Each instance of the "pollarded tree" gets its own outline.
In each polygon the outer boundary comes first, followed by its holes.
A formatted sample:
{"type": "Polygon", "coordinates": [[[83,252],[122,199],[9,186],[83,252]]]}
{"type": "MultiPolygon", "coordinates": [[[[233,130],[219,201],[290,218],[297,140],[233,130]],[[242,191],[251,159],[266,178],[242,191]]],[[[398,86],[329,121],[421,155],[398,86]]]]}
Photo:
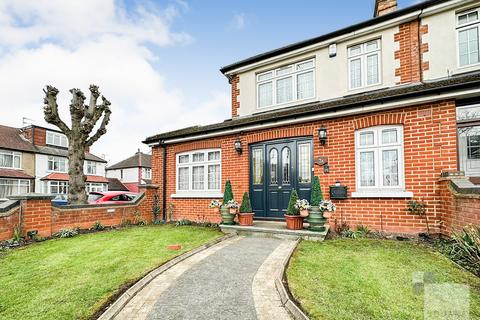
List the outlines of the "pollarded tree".
{"type": "Polygon", "coordinates": [[[69,170],[69,185],[68,200],[70,204],[83,204],[87,203],[87,196],[85,188],[85,184],[86,178],[84,174],[84,169],[85,151],[104,134],[106,133],[106,127],[110,120],[111,111],[109,107],[111,103],[103,96],[101,96],[102,103],[97,106],[97,101],[100,96],[98,86],[92,85],[89,88],[91,94],[89,104],[85,104],[86,97],[80,89],[71,89],[72,98],[70,106],[71,124],[71,128],[61,119],[58,112],[57,95],[59,90],[52,86],[47,86],[44,90],[45,95],[44,102],[44,115],[45,121],[58,127],[66,136],[69,142],[68,150],[69,170]],[[97,123],[102,117],[102,120],[96,132],[92,135],[91,134],[97,123]]]}

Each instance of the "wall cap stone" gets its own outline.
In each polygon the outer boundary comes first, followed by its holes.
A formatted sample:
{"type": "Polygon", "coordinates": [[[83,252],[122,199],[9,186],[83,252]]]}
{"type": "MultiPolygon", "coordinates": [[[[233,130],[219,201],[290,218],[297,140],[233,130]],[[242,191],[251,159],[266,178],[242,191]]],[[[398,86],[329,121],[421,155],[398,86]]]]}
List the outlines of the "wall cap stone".
{"type": "Polygon", "coordinates": [[[60,205],[52,203],[53,204],[51,205],[57,209],[63,210],[62,209],[66,210],[73,209],[94,209],[98,208],[119,207],[126,207],[135,206],[139,204],[141,200],[145,197],[145,193],[141,193],[134,201],[131,201],[123,203],[109,203],[89,204],[85,204],[73,205],[69,204],[65,205],[60,205]]]}
{"type": "Polygon", "coordinates": [[[18,207],[19,205],[20,204],[18,200],[8,200],[1,203],[0,204],[0,217],[5,216],[7,216],[11,214],[11,210],[14,208],[18,207]]]}
{"type": "Polygon", "coordinates": [[[11,200],[51,200],[55,198],[55,196],[50,194],[34,193],[27,193],[25,194],[17,195],[7,197],[11,200]]]}
{"type": "Polygon", "coordinates": [[[141,184],[140,183],[139,188],[152,189],[158,189],[160,186],[157,184],[141,184]]]}

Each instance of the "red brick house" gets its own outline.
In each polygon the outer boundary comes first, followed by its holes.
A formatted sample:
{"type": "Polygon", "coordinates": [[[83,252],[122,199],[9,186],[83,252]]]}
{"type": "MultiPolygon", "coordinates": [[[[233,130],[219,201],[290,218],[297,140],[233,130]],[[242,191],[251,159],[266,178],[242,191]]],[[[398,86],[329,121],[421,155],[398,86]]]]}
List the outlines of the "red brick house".
{"type": "Polygon", "coordinates": [[[406,206],[410,199],[426,203],[429,223],[434,230],[448,233],[468,223],[480,223],[480,186],[476,177],[480,177],[480,1],[431,0],[397,11],[396,0],[376,0],[373,19],[324,35],[264,53],[221,68],[232,87],[232,119],[216,124],[192,127],[148,137],[144,142],[152,147],[153,184],[159,184],[164,211],[168,207],[173,208],[173,219],[182,219],[220,221],[207,205],[211,200],[220,198],[225,180],[231,180],[236,199],[240,201],[243,192],[250,192],[256,219],[282,219],[291,190],[296,189],[302,198],[308,199],[313,175],[319,176],[325,196],[329,198],[329,187],[338,182],[348,190],[346,199],[333,199],[338,208],[330,223],[347,222],[352,228],[361,223],[374,229],[391,232],[412,233],[425,231],[425,220],[407,213],[406,206]]]}

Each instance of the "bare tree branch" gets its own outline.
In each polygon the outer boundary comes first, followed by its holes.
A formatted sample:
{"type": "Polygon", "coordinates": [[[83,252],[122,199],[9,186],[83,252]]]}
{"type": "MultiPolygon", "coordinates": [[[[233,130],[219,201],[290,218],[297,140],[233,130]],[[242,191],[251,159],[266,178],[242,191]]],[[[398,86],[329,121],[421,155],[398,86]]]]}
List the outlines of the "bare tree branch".
{"type": "Polygon", "coordinates": [[[89,89],[91,94],[90,99],[90,101],[87,114],[87,118],[90,118],[93,113],[96,106],[96,104],[97,100],[100,95],[100,93],[98,89],[98,86],[94,85],[90,85],[89,89]]]}
{"type": "Polygon", "coordinates": [[[64,133],[68,136],[70,133],[70,129],[61,119],[58,112],[58,108],[57,99],[58,89],[52,86],[48,85],[42,90],[45,94],[44,102],[45,106],[44,107],[44,118],[46,122],[52,124],[56,126],[64,133]]]}
{"type": "Polygon", "coordinates": [[[97,130],[95,134],[89,138],[86,142],[86,146],[90,146],[95,142],[103,135],[106,133],[106,127],[108,124],[110,120],[111,111],[109,107],[110,103],[107,99],[102,96],[103,103],[100,107],[99,105],[98,108],[99,112],[94,115],[98,117],[94,123],[96,123],[100,117],[103,112],[103,117],[102,122],[100,126],[97,130]]]}

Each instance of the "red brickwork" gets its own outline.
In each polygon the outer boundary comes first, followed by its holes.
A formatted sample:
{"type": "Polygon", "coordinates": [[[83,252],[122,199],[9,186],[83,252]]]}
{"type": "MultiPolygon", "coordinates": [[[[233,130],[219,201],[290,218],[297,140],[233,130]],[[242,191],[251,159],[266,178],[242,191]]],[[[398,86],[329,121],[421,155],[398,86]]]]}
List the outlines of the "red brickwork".
{"type": "Polygon", "coordinates": [[[397,10],[397,0],[376,0],[375,7],[375,11],[374,15],[375,17],[384,15],[397,10]]]}
{"type": "Polygon", "coordinates": [[[232,118],[234,118],[238,116],[238,110],[240,106],[240,102],[238,101],[238,97],[240,93],[240,88],[239,90],[238,86],[240,79],[238,75],[235,75],[230,81],[232,89],[231,95],[232,101],[232,118]]]}
{"type": "MultiPolygon", "coordinates": [[[[435,226],[440,219],[440,200],[437,194],[439,186],[438,178],[442,171],[457,170],[455,105],[454,101],[442,101],[436,103],[399,109],[392,111],[313,122],[257,131],[241,135],[233,135],[171,145],[167,145],[167,202],[174,206],[174,219],[206,220],[218,222],[220,217],[207,207],[211,199],[190,198],[186,199],[172,198],[175,193],[176,175],[175,155],[180,152],[204,148],[220,147],[222,151],[222,186],[227,179],[231,180],[235,197],[239,202],[243,193],[249,190],[249,162],[248,145],[253,143],[290,137],[312,136],[314,143],[314,157],[327,156],[330,164],[330,174],[323,173],[323,167],[315,166],[315,174],[319,176],[324,194],[328,194],[329,187],[338,180],[349,187],[349,195],[355,191],[355,162],[354,133],[356,129],[385,124],[404,124],[404,149],[406,190],[414,193],[415,199],[425,201],[428,206],[428,215],[430,223],[435,226]],[[326,146],[321,146],[318,141],[317,130],[324,125],[328,130],[328,142],[326,146]],[[234,140],[240,137],[245,151],[240,155],[234,150],[234,140]]],[[[425,224],[421,219],[406,213],[406,204],[409,199],[375,198],[358,199],[350,199],[336,202],[338,209],[331,220],[344,220],[353,227],[360,223],[375,229],[393,232],[420,232],[425,230],[425,224]]],[[[153,149],[153,174],[155,183],[161,183],[161,160],[162,150],[159,146],[153,149]]]]}
{"type": "Polygon", "coordinates": [[[0,241],[2,240],[9,239],[13,236],[14,228],[18,227],[20,223],[19,216],[19,211],[20,213],[19,207],[16,207],[9,211],[10,212],[0,213],[0,241]]]}

